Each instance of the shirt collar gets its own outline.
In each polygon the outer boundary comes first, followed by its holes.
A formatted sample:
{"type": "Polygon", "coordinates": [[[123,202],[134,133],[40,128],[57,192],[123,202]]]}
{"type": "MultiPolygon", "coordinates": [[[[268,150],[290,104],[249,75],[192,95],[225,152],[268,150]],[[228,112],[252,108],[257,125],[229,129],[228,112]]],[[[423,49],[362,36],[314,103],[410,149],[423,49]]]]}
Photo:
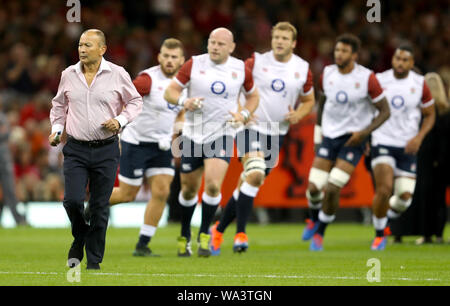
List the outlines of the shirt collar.
{"type": "MultiPolygon", "coordinates": [[[[108,62],[102,57],[101,63],[98,71],[97,74],[101,73],[103,71],[112,71],[112,70],[108,62]]],[[[74,69],[78,74],[82,73],[81,65],[82,65],[80,61],[75,65],[74,69]]]]}

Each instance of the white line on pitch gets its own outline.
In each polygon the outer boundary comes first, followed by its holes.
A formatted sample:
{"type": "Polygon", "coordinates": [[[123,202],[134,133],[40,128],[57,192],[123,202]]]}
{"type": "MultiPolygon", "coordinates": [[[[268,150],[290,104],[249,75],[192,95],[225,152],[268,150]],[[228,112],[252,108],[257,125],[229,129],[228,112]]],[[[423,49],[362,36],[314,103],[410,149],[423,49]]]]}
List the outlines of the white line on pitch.
{"type": "MultiPolygon", "coordinates": [[[[284,279],[327,279],[350,280],[367,280],[362,277],[342,276],[338,276],[302,275],[228,275],[220,274],[222,275],[212,274],[178,274],[156,273],[151,273],[147,274],[143,273],[115,273],[93,272],[85,272],[89,275],[108,276],[128,276],[151,277],[184,277],[213,278],[217,277],[242,278],[261,278],[284,279]]],[[[50,272],[20,272],[4,271],[0,271],[0,274],[7,274],[30,275],[63,275],[66,273],[50,272]]],[[[437,279],[431,278],[419,279],[407,278],[401,277],[403,278],[381,278],[387,280],[410,281],[442,281],[441,279],[437,279]]]]}

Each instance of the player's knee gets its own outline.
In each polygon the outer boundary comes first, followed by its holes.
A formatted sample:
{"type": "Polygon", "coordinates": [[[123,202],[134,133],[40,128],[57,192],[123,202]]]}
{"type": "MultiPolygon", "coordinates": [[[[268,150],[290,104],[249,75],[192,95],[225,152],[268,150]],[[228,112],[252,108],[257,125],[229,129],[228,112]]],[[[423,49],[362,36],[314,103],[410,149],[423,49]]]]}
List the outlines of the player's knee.
{"type": "Polygon", "coordinates": [[[392,186],[385,184],[383,184],[376,187],[376,191],[375,191],[378,196],[384,199],[387,199],[391,196],[392,192],[392,186]]]}
{"type": "Polygon", "coordinates": [[[309,176],[309,181],[308,190],[311,196],[315,197],[316,196],[320,195],[321,192],[325,186],[327,182],[329,177],[329,173],[326,171],[318,169],[313,167],[310,171],[309,176]]]}
{"type": "Polygon", "coordinates": [[[244,180],[248,182],[250,185],[258,187],[262,185],[265,178],[266,164],[264,158],[257,156],[249,157],[245,162],[243,166],[244,170],[241,176],[244,180]]]}
{"type": "Polygon", "coordinates": [[[258,187],[262,185],[264,181],[266,175],[261,172],[255,172],[250,174],[246,177],[246,182],[255,187],[258,187]]]}
{"type": "Polygon", "coordinates": [[[188,188],[182,190],[182,197],[187,200],[191,200],[192,199],[196,196],[197,192],[196,190],[188,188]]]}
{"type": "Polygon", "coordinates": [[[401,194],[400,193],[399,198],[405,201],[407,201],[411,199],[412,197],[412,193],[408,192],[405,192],[401,194]]]}
{"type": "Polygon", "coordinates": [[[331,171],[328,178],[328,183],[327,188],[333,190],[333,191],[336,189],[340,190],[341,189],[347,184],[350,179],[350,174],[338,168],[334,167],[331,171]]]}
{"type": "Polygon", "coordinates": [[[134,201],[136,195],[134,191],[130,190],[121,190],[121,194],[120,192],[122,202],[125,203],[126,203],[134,201]]]}
{"type": "Polygon", "coordinates": [[[220,191],[220,185],[214,182],[210,182],[206,184],[205,189],[206,193],[211,196],[215,197],[215,196],[219,195],[220,191]]]}
{"type": "Polygon", "coordinates": [[[152,190],[152,197],[160,201],[166,201],[169,195],[170,191],[170,187],[168,186],[159,186],[159,188],[152,190]]]}

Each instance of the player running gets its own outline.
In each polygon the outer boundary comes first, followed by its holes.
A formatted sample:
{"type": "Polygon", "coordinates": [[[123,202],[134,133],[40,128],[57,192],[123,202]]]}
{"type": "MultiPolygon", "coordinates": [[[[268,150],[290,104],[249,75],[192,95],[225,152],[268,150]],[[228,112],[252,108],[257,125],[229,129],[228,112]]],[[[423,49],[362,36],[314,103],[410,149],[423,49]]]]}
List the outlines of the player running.
{"type": "Polygon", "coordinates": [[[317,129],[322,128],[323,139],[318,149],[310,171],[308,189],[306,193],[311,211],[312,219],[307,225],[303,234],[303,240],[308,240],[312,238],[310,249],[314,251],[323,249],[322,243],[326,227],[335,219],[335,213],[339,205],[340,191],[348,182],[363,153],[367,137],[384,122],[389,118],[389,107],[380,85],[374,73],[370,70],[360,65],[356,61],[360,45],[360,40],[352,34],[343,34],[337,38],[334,52],[335,64],[326,66],[321,76],[320,86],[323,94],[319,102],[318,124],[317,129]],[[375,110],[379,111],[375,117],[375,110]]]}
{"type": "Polygon", "coordinates": [[[171,149],[172,133],[175,121],[182,121],[184,112],[182,108],[168,103],[163,97],[165,90],[184,62],[183,44],[177,39],[170,38],[163,41],[158,58],[159,65],[150,68],[141,72],[133,82],[138,91],[143,97],[144,105],[141,114],[123,130],[121,137],[121,155],[120,160],[119,187],[114,188],[110,200],[110,205],[134,201],[139,190],[145,178],[151,190],[151,198],[147,204],[144,217],[144,223],[141,228],[139,238],[133,256],[153,256],[152,252],[148,246],[148,244],[155,233],[169,194],[170,185],[175,174],[171,149]]]}
{"type": "Polygon", "coordinates": [[[416,181],[416,155],[423,140],[435,123],[435,114],[434,101],[423,76],[411,70],[414,65],[414,56],[412,47],[404,45],[396,49],[392,62],[392,69],[376,74],[389,102],[391,117],[379,128],[372,133],[371,163],[375,184],[375,195],[373,201],[373,219],[376,235],[371,247],[372,250],[383,250],[387,242],[385,231],[388,220],[398,218],[400,214],[407,210],[411,203],[416,181]],[[423,116],[423,123],[419,130],[421,118],[423,116]]]}
{"type": "Polygon", "coordinates": [[[202,196],[202,219],[199,234],[199,241],[198,256],[207,257],[211,255],[209,246],[210,236],[208,232],[211,221],[221,200],[221,188],[233,151],[233,139],[236,133],[235,123],[245,124],[258,106],[259,96],[254,83],[251,71],[245,67],[244,62],[231,56],[235,46],[232,33],[224,28],[218,28],[211,32],[208,41],[208,53],[193,57],[185,63],[166,91],[165,98],[174,105],[182,105],[186,109],[185,122],[183,130],[181,165],[181,191],[179,195],[179,201],[182,207],[182,219],[181,236],[178,241],[178,256],[190,256],[192,252],[190,246],[191,233],[190,226],[193,213],[198,200],[198,194],[203,174],[205,174],[205,190],[202,196]],[[238,112],[238,98],[241,90],[245,93],[246,101],[244,108],[238,112]],[[188,89],[188,98],[181,97],[181,93],[184,88],[188,89]]]}
{"type": "Polygon", "coordinates": [[[219,255],[224,232],[228,225],[237,217],[237,229],[233,247],[234,252],[244,252],[248,247],[248,238],[246,234],[246,225],[253,206],[253,202],[264,180],[276,163],[283,140],[288,131],[290,124],[296,124],[304,117],[310,113],[314,105],[314,95],[312,75],[309,65],[306,61],[293,53],[296,45],[297,31],[295,27],[287,22],[280,22],[274,26],[272,30],[271,51],[261,54],[256,52],[246,62],[246,66],[252,71],[256,86],[260,94],[260,103],[258,108],[255,112],[255,118],[243,131],[239,132],[236,138],[239,153],[244,169],[237,187],[226,206],[220,221],[211,228],[212,240],[211,250],[213,255],[219,255]],[[296,103],[300,97],[300,104],[296,109],[296,103]]]}

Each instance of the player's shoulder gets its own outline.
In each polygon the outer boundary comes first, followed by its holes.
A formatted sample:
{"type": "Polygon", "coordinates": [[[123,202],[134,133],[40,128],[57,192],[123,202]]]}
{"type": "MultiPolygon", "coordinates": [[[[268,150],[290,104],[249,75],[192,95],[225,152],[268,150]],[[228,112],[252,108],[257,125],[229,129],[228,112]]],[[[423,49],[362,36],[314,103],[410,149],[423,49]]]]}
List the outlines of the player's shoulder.
{"type": "Polygon", "coordinates": [[[357,63],[355,63],[355,67],[353,73],[358,76],[364,76],[368,77],[375,72],[372,70],[364,66],[357,63]]]}
{"type": "Polygon", "coordinates": [[[227,62],[227,64],[235,66],[233,65],[244,65],[244,61],[240,59],[233,56],[230,56],[227,62]]]}
{"type": "Polygon", "coordinates": [[[410,70],[409,75],[409,77],[413,83],[419,85],[417,86],[422,86],[425,79],[425,77],[419,73],[416,72],[412,70],[410,70]]]}
{"type": "Polygon", "coordinates": [[[393,79],[393,70],[391,69],[389,69],[382,72],[379,72],[375,74],[377,79],[380,81],[388,81],[393,79]]]}
{"type": "Polygon", "coordinates": [[[309,63],[304,59],[298,55],[294,53],[292,55],[292,60],[296,63],[302,64],[305,65],[309,65],[309,63]]]}
{"type": "Polygon", "coordinates": [[[155,75],[160,73],[161,72],[161,68],[160,65],[156,65],[156,66],[151,67],[140,72],[139,71],[139,75],[144,74],[146,74],[152,77],[155,75]]]}
{"type": "Polygon", "coordinates": [[[323,77],[325,77],[335,73],[338,72],[338,68],[336,64],[329,64],[331,65],[326,65],[323,69],[323,77]]]}
{"type": "Polygon", "coordinates": [[[208,53],[203,53],[205,54],[196,55],[192,56],[191,59],[193,63],[206,63],[208,61],[209,55],[208,53]]]}

